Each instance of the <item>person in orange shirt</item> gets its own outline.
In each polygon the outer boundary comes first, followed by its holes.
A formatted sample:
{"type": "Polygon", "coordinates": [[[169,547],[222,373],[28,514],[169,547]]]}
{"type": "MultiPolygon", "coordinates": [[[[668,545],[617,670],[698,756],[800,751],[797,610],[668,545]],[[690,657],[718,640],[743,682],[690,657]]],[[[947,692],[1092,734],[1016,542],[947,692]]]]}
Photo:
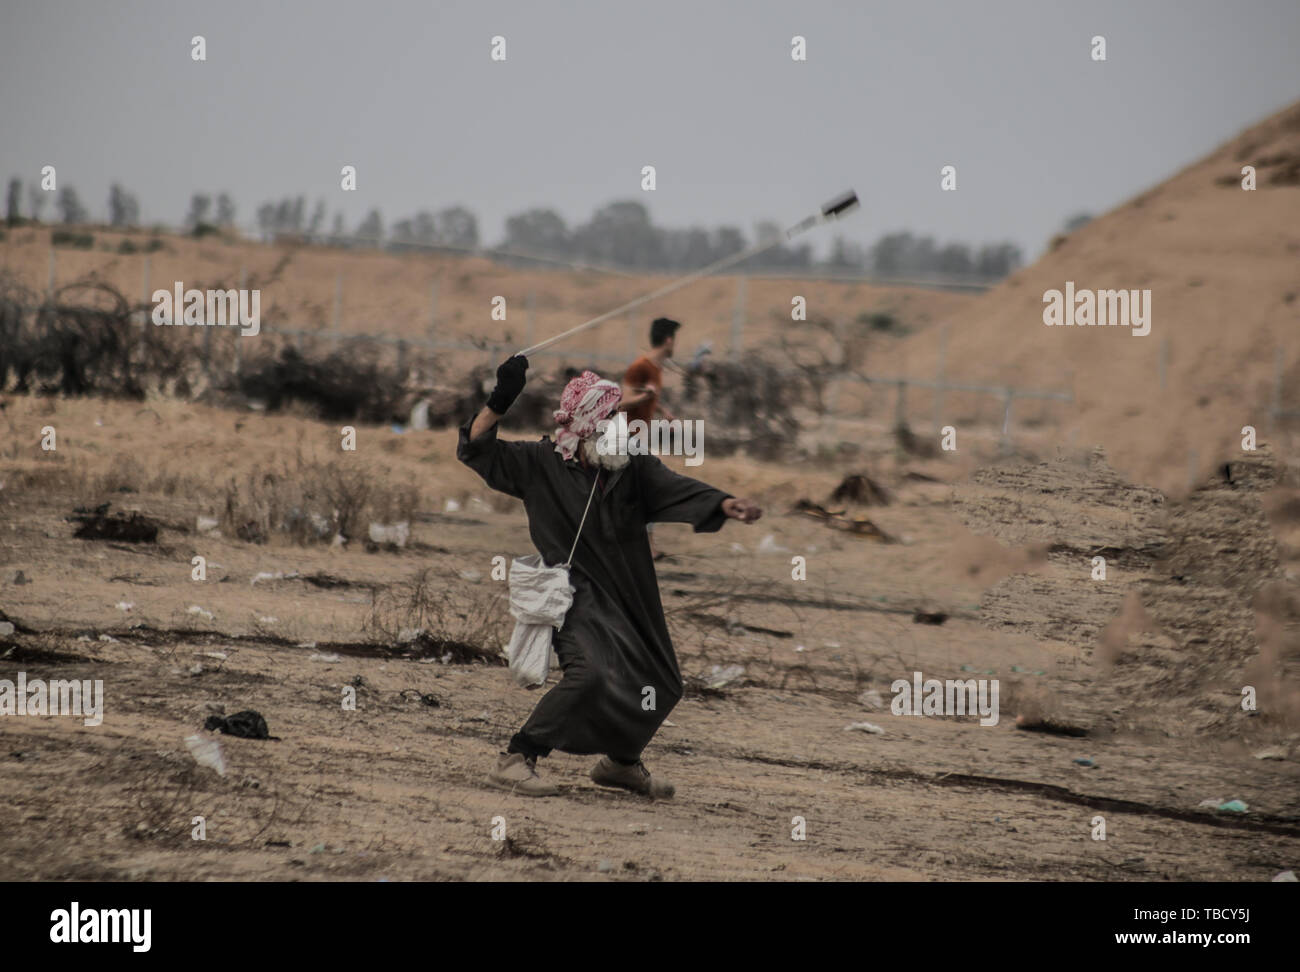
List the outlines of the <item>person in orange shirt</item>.
{"type": "MultiPolygon", "coordinates": [[[[676,333],[681,323],[661,316],[653,321],[650,330],[651,351],[631,363],[623,378],[620,411],[625,411],[629,425],[638,418],[648,424],[657,414],[670,421],[674,419],[673,414],[662,404],[663,368],[664,362],[673,356],[676,333]]],[[[656,549],[653,540],[653,524],[646,524],[653,560],[661,560],[665,555],[656,549]]]]}

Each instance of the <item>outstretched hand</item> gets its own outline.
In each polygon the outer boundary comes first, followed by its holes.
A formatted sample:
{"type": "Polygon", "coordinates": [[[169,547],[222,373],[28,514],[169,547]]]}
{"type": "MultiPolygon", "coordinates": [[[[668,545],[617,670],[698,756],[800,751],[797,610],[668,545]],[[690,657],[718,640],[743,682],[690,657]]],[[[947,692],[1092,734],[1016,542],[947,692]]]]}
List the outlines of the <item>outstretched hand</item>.
{"type": "Polygon", "coordinates": [[[760,507],[751,500],[733,497],[723,501],[722,510],[727,517],[737,519],[746,524],[751,523],[759,519],[762,512],[760,507]]]}
{"type": "Polygon", "coordinates": [[[496,373],[497,383],[486,404],[491,410],[499,415],[504,415],[525,387],[528,362],[523,355],[514,355],[499,366],[496,373]]]}

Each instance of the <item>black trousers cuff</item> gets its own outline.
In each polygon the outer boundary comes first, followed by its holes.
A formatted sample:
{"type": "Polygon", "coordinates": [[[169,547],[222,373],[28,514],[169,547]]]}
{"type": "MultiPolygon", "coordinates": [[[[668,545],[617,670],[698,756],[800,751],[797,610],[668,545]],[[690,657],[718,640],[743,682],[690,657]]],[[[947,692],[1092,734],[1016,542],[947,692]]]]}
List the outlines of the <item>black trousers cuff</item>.
{"type": "Polygon", "coordinates": [[[544,758],[550,754],[552,747],[541,745],[521,731],[514,734],[510,741],[507,751],[509,753],[520,753],[530,758],[544,758]]]}

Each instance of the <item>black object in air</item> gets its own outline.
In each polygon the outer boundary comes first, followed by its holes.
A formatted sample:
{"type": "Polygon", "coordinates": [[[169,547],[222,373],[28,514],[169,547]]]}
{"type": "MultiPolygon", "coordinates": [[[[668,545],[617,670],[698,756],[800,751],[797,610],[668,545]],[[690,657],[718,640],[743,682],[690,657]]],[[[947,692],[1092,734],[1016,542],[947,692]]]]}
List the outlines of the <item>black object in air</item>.
{"type": "Polygon", "coordinates": [[[823,216],[828,217],[838,216],[857,207],[859,203],[855,190],[849,190],[824,205],[822,209],[823,216]]]}

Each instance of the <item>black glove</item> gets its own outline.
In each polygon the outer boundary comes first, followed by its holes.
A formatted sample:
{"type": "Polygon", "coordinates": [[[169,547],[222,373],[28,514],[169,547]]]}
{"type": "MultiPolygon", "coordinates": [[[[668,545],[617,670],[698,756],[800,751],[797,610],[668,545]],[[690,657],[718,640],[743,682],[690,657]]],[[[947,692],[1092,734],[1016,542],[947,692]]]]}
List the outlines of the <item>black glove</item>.
{"type": "Polygon", "coordinates": [[[521,355],[516,355],[503,362],[497,369],[497,384],[486,403],[487,407],[499,415],[504,415],[523,390],[526,380],[525,373],[528,367],[528,360],[521,355]]]}

